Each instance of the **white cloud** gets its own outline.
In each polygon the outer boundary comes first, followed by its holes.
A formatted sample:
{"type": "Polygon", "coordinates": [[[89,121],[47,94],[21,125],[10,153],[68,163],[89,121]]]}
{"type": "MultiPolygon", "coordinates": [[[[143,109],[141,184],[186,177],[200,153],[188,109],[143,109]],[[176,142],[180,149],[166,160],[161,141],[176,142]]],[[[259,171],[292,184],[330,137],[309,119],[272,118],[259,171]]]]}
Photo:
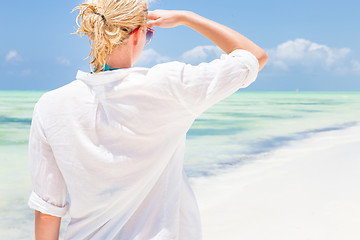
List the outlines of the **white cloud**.
{"type": "Polygon", "coordinates": [[[358,61],[355,60],[351,61],[351,66],[353,71],[359,74],[360,74],[360,62],[358,61]]]}
{"type": "Polygon", "coordinates": [[[273,66],[278,69],[286,71],[290,69],[289,68],[286,64],[286,63],[280,60],[273,60],[271,61],[273,66]]]}
{"type": "Polygon", "coordinates": [[[208,62],[220,57],[224,52],[218,47],[216,46],[198,46],[186,52],[182,55],[181,60],[186,63],[193,64],[199,64],[202,62],[208,62]]]}
{"type": "Polygon", "coordinates": [[[348,57],[351,51],[349,48],[331,48],[325,45],[315,43],[305,39],[297,39],[285,42],[277,46],[276,48],[268,50],[269,58],[269,65],[279,70],[285,70],[287,71],[293,68],[300,67],[308,71],[318,70],[322,70],[333,71],[340,73],[346,71],[347,67],[346,64],[348,61],[348,57]]]}
{"type": "Polygon", "coordinates": [[[10,50],[6,56],[5,61],[8,62],[12,62],[19,61],[21,58],[17,51],[15,50],[10,50]]]}
{"type": "Polygon", "coordinates": [[[169,57],[160,55],[159,53],[152,49],[144,50],[140,58],[135,66],[147,67],[151,67],[157,64],[167,62],[173,60],[177,60],[194,65],[199,64],[202,62],[208,62],[218,58],[224,53],[221,49],[215,46],[199,46],[187,51],[178,59],[173,59],[169,57]]]}
{"type": "MultiPolygon", "coordinates": [[[[267,51],[269,55],[269,60],[267,68],[275,74],[283,72],[291,72],[295,74],[303,73],[330,74],[344,75],[351,74],[360,74],[360,61],[351,58],[351,49],[347,48],[333,48],[304,39],[297,39],[284,42],[276,47],[267,51]]],[[[199,64],[202,62],[209,62],[220,57],[224,53],[219,47],[212,45],[214,46],[198,46],[190,50],[185,52],[179,58],[172,58],[160,55],[159,53],[152,49],[144,50],[138,62],[134,66],[151,67],[157,64],[167,62],[172,60],[176,60],[195,65],[199,64]]]]}
{"type": "Polygon", "coordinates": [[[171,60],[169,57],[163,56],[162,56],[154,50],[153,49],[149,49],[143,51],[141,56],[139,60],[136,62],[136,66],[147,67],[151,67],[157,64],[167,62],[171,60]]]}
{"type": "Polygon", "coordinates": [[[27,68],[23,70],[19,73],[21,77],[25,77],[30,75],[34,72],[33,71],[31,68],[27,68]]]}
{"type": "Polygon", "coordinates": [[[55,59],[57,60],[57,62],[61,65],[65,66],[69,66],[71,64],[69,59],[63,57],[59,57],[55,59]]]}

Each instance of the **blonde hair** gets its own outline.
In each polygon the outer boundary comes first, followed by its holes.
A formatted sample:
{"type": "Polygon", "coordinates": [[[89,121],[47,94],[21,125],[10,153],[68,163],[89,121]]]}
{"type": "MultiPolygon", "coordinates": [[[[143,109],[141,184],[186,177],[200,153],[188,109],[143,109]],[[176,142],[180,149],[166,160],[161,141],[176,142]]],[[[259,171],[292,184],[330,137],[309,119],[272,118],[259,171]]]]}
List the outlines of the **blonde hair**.
{"type": "Polygon", "coordinates": [[[147,20],[147,0],[88,0],[88,1],[74,8],[73,11],[79,9],[80,11],[76,19],[77,24],[79,28],[77,30],[74,34],[81,36],[87,35],[90,41],[91,49],[89,56],[91,59],[90,65],[92,65],[94,69],[94,73],[100,72],[105,66],[106,57],[111,54],[112,50],[122,45],[129,36],[132,31],[141,26],[146,26],[147,20]]]}

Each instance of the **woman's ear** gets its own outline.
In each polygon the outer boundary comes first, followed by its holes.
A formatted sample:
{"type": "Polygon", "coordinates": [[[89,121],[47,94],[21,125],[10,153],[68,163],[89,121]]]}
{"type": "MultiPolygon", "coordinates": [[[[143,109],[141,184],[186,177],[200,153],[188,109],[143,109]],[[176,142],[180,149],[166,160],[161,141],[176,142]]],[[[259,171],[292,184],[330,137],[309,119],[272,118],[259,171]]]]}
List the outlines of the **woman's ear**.
{"type": "Polygon", "coordinates": [[[142,26],[140,27],[139,27],[138,31],[136,31],[133,35],[133,42],[135,46],[139,44],[141,41],[141,39],[143,32],[144,27],[142,26]]]}

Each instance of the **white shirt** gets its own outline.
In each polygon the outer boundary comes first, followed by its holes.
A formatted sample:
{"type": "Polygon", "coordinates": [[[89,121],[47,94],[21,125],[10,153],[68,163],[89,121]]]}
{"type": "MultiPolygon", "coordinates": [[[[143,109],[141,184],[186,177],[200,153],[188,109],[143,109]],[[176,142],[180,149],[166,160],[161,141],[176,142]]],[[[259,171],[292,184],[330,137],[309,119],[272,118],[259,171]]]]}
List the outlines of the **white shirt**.
{"type": "Polygon", "coordinates": [[[172,239],[201,240],[200,218],[195,198],[183,169],[183,164],[186,134],[197,116],[214,104],[232,94],[240,88],[246,87],[256,79],[259,66],[257,59],[250,52],[243,50],[235,50],[229,55],[223,54],[220,59],[194,66],[178,62],[171,62],[157,65],[152,68],[129,68],[92,74],[79,71],[76,80],[62,87],[43,94],[34,107],[29,143],[29,154],[33,187],[29,202],[30,207],[46,214],[61,217],[69,211],[71,219],[67,229],[65,239],[107,239],[142,240],[155,239],[167,240],[172,239]],[[66,202],[69,193],[70,203],[66,202]]]}

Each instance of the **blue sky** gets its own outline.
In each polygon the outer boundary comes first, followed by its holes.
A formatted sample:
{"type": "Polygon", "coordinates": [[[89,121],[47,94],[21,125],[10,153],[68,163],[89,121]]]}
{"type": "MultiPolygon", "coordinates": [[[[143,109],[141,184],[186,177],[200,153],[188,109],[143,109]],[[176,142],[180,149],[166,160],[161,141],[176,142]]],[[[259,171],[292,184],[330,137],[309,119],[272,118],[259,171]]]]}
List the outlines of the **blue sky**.
{"type": "MultiPolygon", "coordinates": [[[[150,5],[150,10],[159,9],[174,9],[189,10],[233,28],[248,37],[267,51],[270,57],[267,65],[260,73],[257,80],[244,91],[293,91],[297,89],[307,91],[360,91],[360,14],[360,1],[322,1],[317,0],[289,1],[278,0],[274,1],[244,1],[224,0],[220,1],[188,0],[177,1],[171,0],[155,0],[150,5]]],[[[2,3],[2,20],[0,24],[2,31],[0,42],[0,90],[51,90],[62,86],[74,80],[78,69],[89,71],[88,60],[84,60],[89,54],[89,40],[71,34],[75,29],[75,20],[77,13],[71,13],[72,9],[83,1],[40,1],[6,1],[2,3]]],[[[182,26],[172,29],[156,29],[153,42],[144,49],[143,56],[136,65],[150,67],[157,63],[175,60],[195,64],[205,61],[210,61],[220,55],[221,51],[205,38],[187,27],[182,26]]]]}

